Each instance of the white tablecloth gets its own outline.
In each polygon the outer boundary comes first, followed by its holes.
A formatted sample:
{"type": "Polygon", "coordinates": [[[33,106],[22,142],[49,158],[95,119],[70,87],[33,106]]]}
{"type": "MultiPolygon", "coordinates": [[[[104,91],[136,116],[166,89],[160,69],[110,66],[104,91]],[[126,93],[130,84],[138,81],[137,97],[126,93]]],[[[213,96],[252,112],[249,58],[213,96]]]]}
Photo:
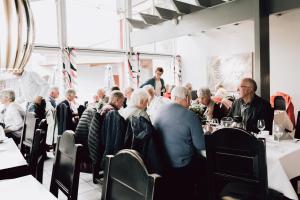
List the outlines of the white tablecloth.
{"type": "Polygon", "coordinates": [[[16,167],[23,166],[27,165],[27,163],[20,151],[14,142],[13,139],[10,138],[5,140],[1,143],[0,144],[0,170],[16,167]]]}
{"type": "Polygon", "coordinates": [[[290,182],[290,179],[300,176],[300,141],[298,142],[289,140],[279,142],[275,142],[269,137],[267,138],[266,149],[267,164],[268,174],[268,183],[269,187],[278,191],[282,193],[287,197],[293,199],[298,200],[297,195],[292,186],[290,182]]]}
{"type": "Polygon", "coordinates": [[[31,175],[27,175],[29,176],[20,177],[20,178],[4,180],[0,181],[0,199],[7,200],[57,200],[57,198],[51,193],[31,175]]]}

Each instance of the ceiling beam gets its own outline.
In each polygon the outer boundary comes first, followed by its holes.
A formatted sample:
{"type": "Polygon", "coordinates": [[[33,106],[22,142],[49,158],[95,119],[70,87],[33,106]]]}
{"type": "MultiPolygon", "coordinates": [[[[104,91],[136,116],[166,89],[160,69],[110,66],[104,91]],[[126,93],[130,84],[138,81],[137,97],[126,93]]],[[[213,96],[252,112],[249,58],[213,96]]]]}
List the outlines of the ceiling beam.
{"type": "Polygon", "coordinates": [[[160,16],[161,18],[169,20],[174,19],[175,19],[180,16],[183,15],[178,13],[174,10],[172,10],[160,7],[155,7],[155,8],[157,12],[160,16]]]}
{"type": "Polygon", "coordinates": [[[237,22],[247,20],[253,17],[253,0],[237,0],[232,2],[213,7],[208,9],[204,9],[187,15],[182,16],[182,18],[177,25],[174,21],[168,21],[164,22],[159,25],[149,27],[142,30],[136,31],[131,33],[132,43],[132,47],[145,45],[153,42],[165,40],[178,37],[189,34],[198,33],[202,31],[237,22]]]}
{"type": "Polygon", "coordinates": [[[188,3],[175,0],[173,0],[173,3],[174,5],[180,13],[187,14],[193,13],[193,12],[201,10],[205,8],[205,7],[194,5],[188,3]]]}
{"type": "Polygon", "coordinates": [[[159,24],[165,21],[167,20],[163,19],[156,15],[152,15],[144,13],[139,13],[140,15],[147,24],[154,25],[159,24]]]}

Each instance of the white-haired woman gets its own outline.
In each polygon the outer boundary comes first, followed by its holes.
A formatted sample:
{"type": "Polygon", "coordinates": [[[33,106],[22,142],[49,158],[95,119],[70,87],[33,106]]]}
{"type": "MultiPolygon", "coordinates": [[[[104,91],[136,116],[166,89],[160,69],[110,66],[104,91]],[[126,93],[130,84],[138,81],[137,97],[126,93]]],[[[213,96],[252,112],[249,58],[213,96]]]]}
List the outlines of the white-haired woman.
{"type": "Polygon", "coordinates": [[[131,118],[129,117],[134,116],[138,117],[142,116],[148,120],[150,121],[150,119],[146,111],[145,110],[148,104],[148,100],[149,96],[145,89],[139,88],[141,89],[137,89],[132,93],[130,101],[128,102],[128,106],[125,108],[119,111],[122,117],[124,117],[124,119],[131,118]]]}
{"type": "Polygon", "coordinates": [[[205,106],[206,106],[206,110],[204,114],[208,120],[215,118],[217,118],[219,121],[223,116],[224,118],[224,114],[221,110],[220,105],[214,102],[211,98],[212,95],[210,89],[208,88],[200,88],[198,91],[198,102],[205,106]]]}

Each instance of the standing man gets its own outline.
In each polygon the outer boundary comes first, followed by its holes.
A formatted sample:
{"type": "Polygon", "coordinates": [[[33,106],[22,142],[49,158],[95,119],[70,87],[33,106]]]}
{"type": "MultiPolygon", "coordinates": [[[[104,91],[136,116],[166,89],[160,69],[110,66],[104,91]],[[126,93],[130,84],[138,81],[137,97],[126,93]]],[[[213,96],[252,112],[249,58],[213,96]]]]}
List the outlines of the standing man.
{"type": "Polygon", "coordinates": [[[251,78],[245,78],[241,80],[238,90],[240,98],[236,100],[233,104],[228,116],[233,117],[237,116],[242,117],[242,121],[247,131],[258,133],[259,131],[257,127],[257,121],[261,119],[265,121],[265,130],[272,132],[272,125],[274,113],[272,108],[269,102],[258,96],[255,93],[257,89],[257,85],[255,81],[251,78]]]}
{"type": "Polygon", "coordinates": [[[155,71],[155,76],[152,78],[148,80],[143,84],[139,87],[142,88],[146,85],[152,85],[155,90],[155,95],[158,96],[162,96],[163,94],[166,90],[165,86],[164,81],[161,77],[164,71],[163,68],[159,67],[157,67],[155,71]]]}

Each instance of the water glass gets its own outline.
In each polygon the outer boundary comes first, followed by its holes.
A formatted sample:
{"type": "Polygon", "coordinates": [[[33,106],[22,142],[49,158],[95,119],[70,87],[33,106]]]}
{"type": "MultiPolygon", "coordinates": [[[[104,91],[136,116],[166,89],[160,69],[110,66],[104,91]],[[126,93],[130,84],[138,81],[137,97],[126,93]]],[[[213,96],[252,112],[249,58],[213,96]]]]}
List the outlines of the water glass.
{"type": "Polygon", "coordinates": [[[263,119],[259,119],[257,122],[257,127],[260,131],[260,134],[265,128],[265,121],[263,119]]]}

